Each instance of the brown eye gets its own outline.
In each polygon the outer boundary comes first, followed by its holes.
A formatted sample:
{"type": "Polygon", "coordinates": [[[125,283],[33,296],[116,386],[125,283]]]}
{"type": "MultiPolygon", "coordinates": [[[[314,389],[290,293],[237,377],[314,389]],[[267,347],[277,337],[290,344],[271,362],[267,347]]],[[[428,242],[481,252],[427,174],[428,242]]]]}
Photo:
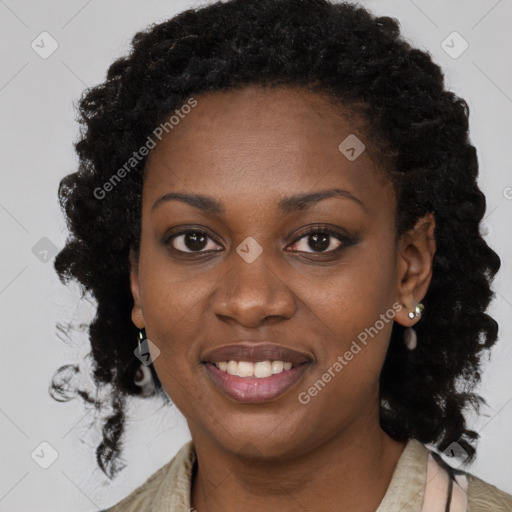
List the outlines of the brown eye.
{"type": "Polygon", "coordinates": [[[293,243],[292,249],[302,252],[324,253],[333,252],[340,248],[345,242],[348,243],[347,237],[344,236],[336,231],[325,228],[316,228],[305,233],[293,243]]]}
{"type": "Polygon", "coordinates": [[[172,248],[180,252],[192,253],[197,252],[203,252],[211,250],[218,250],[216,245],[204,231],[192,230],[175,234],[168,238],[165,244],[170,244],[172,248]],[[209,245],[208,241],[211,241],[209,245]]]}

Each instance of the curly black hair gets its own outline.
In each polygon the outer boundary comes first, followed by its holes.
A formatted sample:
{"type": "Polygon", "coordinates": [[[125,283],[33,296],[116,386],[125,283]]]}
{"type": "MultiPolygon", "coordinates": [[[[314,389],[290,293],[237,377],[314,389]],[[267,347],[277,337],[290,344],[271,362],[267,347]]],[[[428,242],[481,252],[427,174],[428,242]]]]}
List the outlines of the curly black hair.
{"type": "MultiPolygon", "coordinates": [[[[494,295],[490,285],[500,266],[500,259],[481,236],[480,223],[486,209],[485,197],[477,185],[478,161],[475,147],[470,142],[468,128],[469,109],[465,100],[445,89],[443,72],[427,52],[412,47],[403,39],[397,19],[376,16],[358,5],[317,0],[228,0],[189,10],[135,34],[129,54],[112,62],[104,82],[85,91],[79,101],[80,137],[74,145],[79,157],[79,170],[61,179],[58,196],[71,234],[53,264],[63,284],[73,279],[97,302],[96,315],[89,327],[94,382],[98,389],[111,385],[111,413],[103,426],[103,440],[96,450],[98,464],[110,479],[118,472],[125,422],[125,399],[140,392],[133,379],[140,362],[134,355],[138,332],[131,320],[133,300],[129,284],[129,251],[139,251],[142,189],[146,157],[141,158],[105,198],[96,192],[142,147],[151,133],[193,95],[254,85],[265,87],[298,87],[322,94],[367,122],[367,137],[382,157],[382,165],[393,184],[397,200],[396,229],[397,237],[411,229],[419,218],[431,211],[435,217],[436,253],[422,321],[415,326],[420,342],[414,352],[406,349],[402,340],[404,327],[394,322],[388,353],[381,373],[381,426],[394,440],[413,438],[442,450],[456,440],[473,460],[478,434],[467,427],[465,414],[470,406],[477,410],[486,401],[472,391],[480,379],[482,353],[497,341],[498,323],[485,312],[494,295]]],[[[49,388],[54,399],[65,400],[76,394],[99,407],[92,396],[72,383],[78,367],[68,364],[57,371],[49,388]]],[[[151,365],[155,389],[162,395],[163,389],[151,365]]]]}

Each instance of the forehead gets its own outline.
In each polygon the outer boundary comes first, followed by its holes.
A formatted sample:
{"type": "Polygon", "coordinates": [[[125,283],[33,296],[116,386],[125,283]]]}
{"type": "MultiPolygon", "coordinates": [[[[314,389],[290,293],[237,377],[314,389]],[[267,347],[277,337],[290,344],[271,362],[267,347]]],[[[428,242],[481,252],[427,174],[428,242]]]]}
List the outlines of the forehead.
{"type": "Polygon", "coordinates": [[[271,89],[252,86],[241,89],[203,94],[196,97],[197,105],[176,124],[162,139],[148,156],[144,189],[144,201],[154,202],[161,194],[174,190],[214,195],[226,201],[237,200],[242,196],[249,200],[257,198],[259,202],[275,203],[277,198],[296,192],[301,193],[333,187],[341,187],[372,202],[372,195],[382,194],[382,188],[388,186],[372,156],[375,150],[366,139],[363,120],[318,94],[295,88],[284,87],[271,89]],[[358,152],[365,147],[356,159],[346,158],[354,153],[344,153],[347,146],[354,146],[358,152]]]}

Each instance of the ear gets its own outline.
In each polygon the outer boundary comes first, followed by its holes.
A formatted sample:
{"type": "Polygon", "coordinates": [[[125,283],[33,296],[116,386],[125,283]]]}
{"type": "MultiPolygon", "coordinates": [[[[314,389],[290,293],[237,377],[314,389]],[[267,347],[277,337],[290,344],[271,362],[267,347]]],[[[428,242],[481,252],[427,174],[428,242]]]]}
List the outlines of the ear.
{"type": "Polygon", "coordinates": [[[405,326],[411,326],[421,319],[417,317],[412,319],[408,318],[408,313],[413,311],[426,294],[432,277],[432,263],[436,248],[434,232],[435,226],[434,214],[430,213],[418,220],[415,227],[401,237],[398,243],[397,268],[398,288],[398,300],[403,308],[396,312],[395,321],[405,326]]]}
{"type": "Polygon", "coordinates": [[[138,261],[135,252],[130,248],[129,258],[130,262],[130,286],[134,302],[132,310],[132,321],[140,330],[145,326],[140,295],[138,273],[138,261]]]}

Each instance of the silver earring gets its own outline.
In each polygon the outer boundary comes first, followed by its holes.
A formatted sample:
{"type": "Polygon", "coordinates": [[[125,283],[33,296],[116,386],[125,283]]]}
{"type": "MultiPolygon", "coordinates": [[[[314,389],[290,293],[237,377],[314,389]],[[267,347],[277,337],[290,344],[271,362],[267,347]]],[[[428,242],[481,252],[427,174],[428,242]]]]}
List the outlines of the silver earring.
{"type": "Polygon", "coordinates": [[[142,354],[141,343],[141,341],[144,341],[145,337],[142,329],[139,329],[138,343],[139,353],[142,354]]]}
{"type": "Polygon", "coordinates": [[[408,313],[408,317],[411,319],[416,318],[414,317],[420,316],[424,309],[424,305],[422,303],[418,303],[414,310],[414,311],[408,313]]]}
{"type": "MultiPolygon", "coordinates": [[[[404,342],[406,346],[409,350],[414,350],[417,345],[417,335],[415,330],[411,327],[407,327],[404,331],[404,342]]],[[[424,306],[421,302],[415,307],[414,311],[408,313],[408,318],[412,319],[418,316],[421,316],[423,309],[424,311],[424,306]]]]}
{"type": "Polygon", "coordinates": [[[404,342],[408,350],[413,350],[416,348],[417,344],[417,338],[416,331],[411,327],[407,327],[404,331],[404,342]]]}
{"type": "Polygon", "coordinates": [[[150,368],[142,364],[136,371],[134,377],[134,384],[141,388],[141,396],[147,396],[153,394],[155,388],[150,368]]]}
{"type": "MultiPolygon", "coordinates": [[[[155,387],[150,369],[147,365],[141,364],[139,368],[135,371],[134,380],[134,384],[141,388],[141,396],[147,396],[151,395],[155,391],[155,387]]],[[[138,344],[139,353],[142,355],[141,342],[145,340],[145,337],[142,329],[139,329],[138,344]]]]}

